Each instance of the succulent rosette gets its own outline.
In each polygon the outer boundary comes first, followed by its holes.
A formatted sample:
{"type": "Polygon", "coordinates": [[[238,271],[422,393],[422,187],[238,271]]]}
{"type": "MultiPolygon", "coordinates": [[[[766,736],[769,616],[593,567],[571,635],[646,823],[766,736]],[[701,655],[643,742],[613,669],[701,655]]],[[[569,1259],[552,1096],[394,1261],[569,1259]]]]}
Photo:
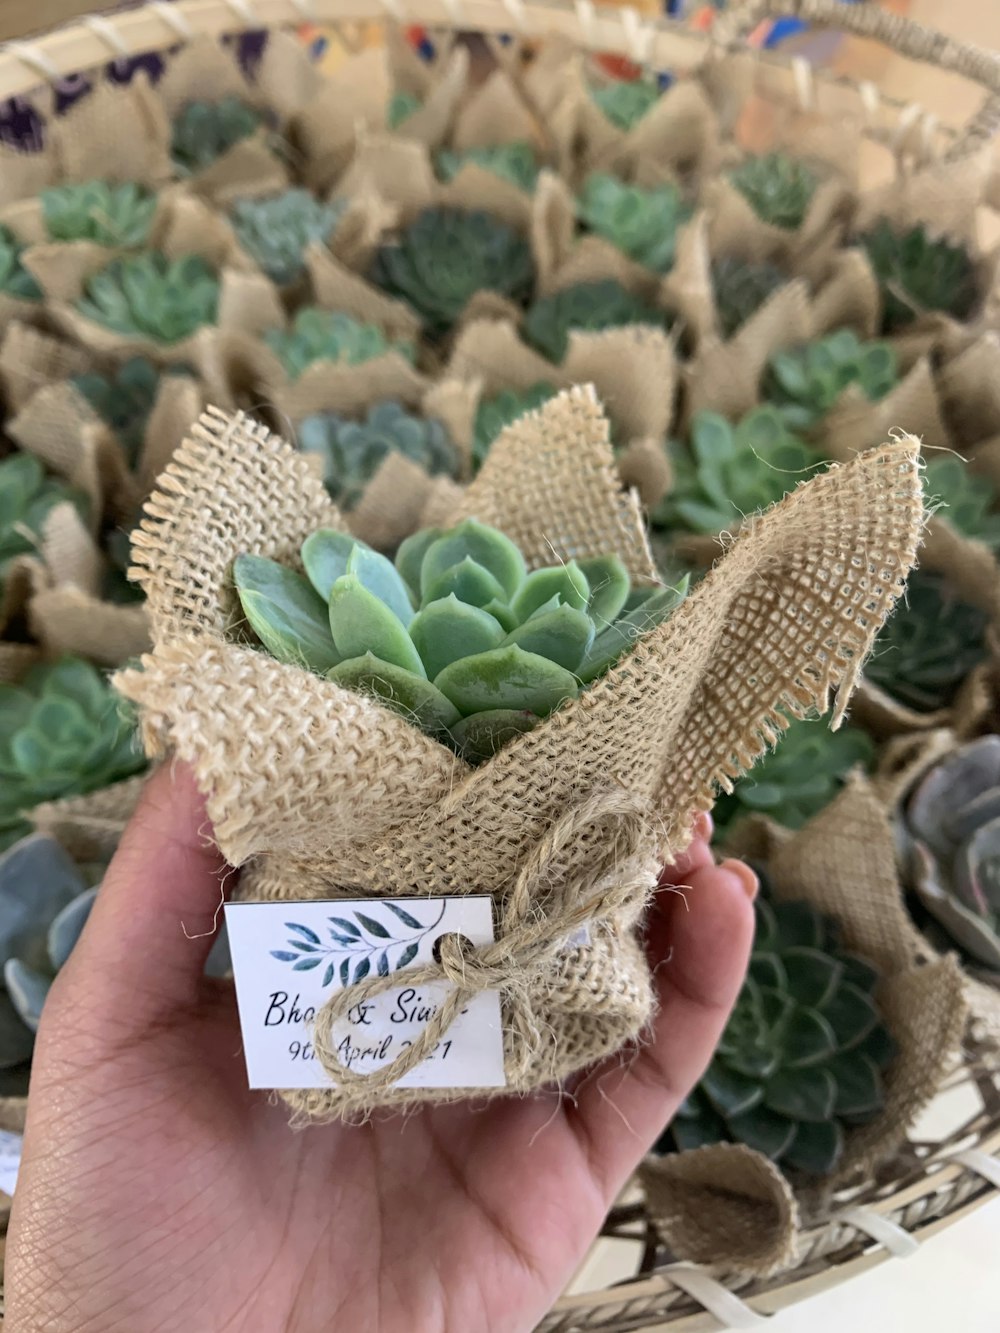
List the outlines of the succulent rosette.
{"type": "Polygon", "coordinates": [[[632,80],[614,80],[592,89],[591,94],[593,100],[610,122],[618,129],[626,132],[634,128],[659,99],[660,91],[658,84],[653,79],[641,78],[632,80]]]}
{"type": "Polygon", "coordinates": [[[657,272],[666,272],[674,263],[677,229],[692,213],[677,186],[670,184],[647,189],[625,183],[610,174],[594,173],[586,180],[577,205],[578,218],[586,228],[608,240],[633,260],[657,272]]]}
{"type": "Polygon", "coordinates": [[[360,364],[393,351],[412,361],[416,350],[410,340],[389,338],[378,326],[358,320],[342,312],[308,307],[299,310],[288,329],[267,330],[263,335],[264,341],[277,356],[290,380],[298,380],[308,367],[317,362],[327,361],[346,366],[360,364]]]}
{"type": "Polygon", "coordinates": [[[203,327],[217,323],[220,286],[216,272],[202,257],[192,255],[171,259],[154,250],[116,259],[86,281],[83,294],[76,307],[80,314],[100,325],[126,337],[142,336],[166,346],[183,341],[203,327]]]}
{"type": "Polygon", "coordinates": [[[241,246],[271,280],[281,287],[291,286],[305,271],[305,251],[312,242],[325,244],[333,233],[346,207],[346,201],[321,202],[306,189],[292,189],[278,195],[260,199],[236,200],[231,209],[232,225],[241,246]]]}
{"type": "Polygon", "coordinates": [[[51,240],[67,242],[86,241],[110,248],[139,249],[147,244],[157,207],[157,195],[135,181],[118,183],[95,180],[52,187],[43,191],[40,198],[45,224],[51,240]]]}
{"type": "Polygon", "coordinates": [[[873,403],[888,394],[899,380],[896,352],[885,342],[864,342],[851,330],[841,329],[808,344],[779,351],[771,357],[765,376],[763,394],[767,401],[777,406],[789,430],[807,431],[816,425],[833,409],[844,392],[852,387],[873,403]]]}
{"type": "Polygon", "coordinates": [[[819,177],[808,165],[780,151],[747,157],[729,176],[730,181],[748,201],[761,220],[773,226],[794,231],[802,225],[819,182],[819,177]]]}
{"type": "Polygon", "coordinates": [[[978,289],[974,262],[964,246],[933,236],[925,226],[919,225],[900,233],[884,218],[858,240],[866,252],[880,287],[883,301],[883,333],[893,334],[904,330],[924,313],[942,312],[962,321],[971,314],[978,300],[978,289]]]}
{"type": "Polygon", "coordinates": [[[751,263],[727,256],[716,260],[711,266],[712,282],[720,329],[724,337],[730,338],[763,306],[772,294],[789,281],[789,274],[775,263],[764,261],[751,263]]]}
{"type": "Polygon", "coordinates": [[[184,107],[174,120],[171,147],[174,164],[180,176],[185,177],[194,175],[211,165],[236,144],[252,136],[268,122],[265,113],[237,96],[228,95],[216,101],[194,100],[184,107]]]}
{"type": "Polygon", "coordinates": [[[529,194],[535,190],[539,172],[538,156],[533,146],[526,141],[516,141],[508,143],[470,147],[463,150],[443,149],[437,154],[436,164],[439,175],[446,181],[452,181],[466,165],[476,165],[496,175],[529,194]]]}
{"type": "Polygon", "coordinates": [[[523,390],[506,389],[480,400],[477,408],[474,426],[473,451],[474,462],[479,466],[483,463],[493,442],[506,427],[526,413],[541,406],[557,393],[555,386],[545,381],[540,381],[523,390]]]}
{"type": "Polygon", "coordinates": [[[18,300],[29,301],[41,300],[42,292],[34,277],[23,265],[22,257],[27,247],[16,238],[9,228],[0,223],[0,293],[18,300]]]}
{"type": "Polygon", "coordinates": [[[631,292],[613,278],[569,286],[537,300],[528,311],[524,320],[524,332],[527,340],[552,362],[560,364],[566,356],[570,335],[575,330],[589,332],[635,324],[669,328],[673,318],[667,311],[653,306],[631,292]]]}

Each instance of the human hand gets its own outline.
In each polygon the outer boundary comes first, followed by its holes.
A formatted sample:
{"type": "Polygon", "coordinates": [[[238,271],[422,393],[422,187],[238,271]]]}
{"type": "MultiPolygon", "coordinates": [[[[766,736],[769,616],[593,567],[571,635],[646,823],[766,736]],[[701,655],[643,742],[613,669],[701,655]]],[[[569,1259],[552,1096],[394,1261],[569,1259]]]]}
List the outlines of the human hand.
{"type": "Polygon", "coordinates": [[[574,1091],[418,1108],[359,1126],[327,1125],[291,1132],[286,1108],[247,1088],[233,989],[202,974],[212,929],[225,868],[205,837],[206,816],[189,770],[166,764],[151,781],[107,875],[85,931],[47,999],[34,1056],[27,1133],[7,1245],[6,1330],[16,1333],[321,1333],[342,1328],[358,1333],[525,1333],[542,1317],[579,1265],[617,1192],[706,1066],[742,981],[752,936],[754,876],[734,861],[715,868],[707,843],[711,822],[702,815],[689,851],[664,877],[647,925],[660,1007],[648,1042],[606,1061],[575,1082],[574,1091]]]}

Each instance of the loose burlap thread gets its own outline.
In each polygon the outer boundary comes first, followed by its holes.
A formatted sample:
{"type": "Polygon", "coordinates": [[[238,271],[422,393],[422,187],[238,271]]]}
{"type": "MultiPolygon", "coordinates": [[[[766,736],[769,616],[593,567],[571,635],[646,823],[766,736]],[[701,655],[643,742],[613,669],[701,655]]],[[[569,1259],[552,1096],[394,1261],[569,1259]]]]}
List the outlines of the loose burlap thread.
{"type": "MultiPolygon", "coordinates": [[[[733,781],[775,737],[781,713],[826,708],[835,690],[841,714],[865,655],[915,557],[923,517],[915,441],[896,442],[812,480],[769,514],[749,520],[739,541],[668,622],[644,638],[614,670],[475,770],[403,718],[304,670],[285,666],[233,638],[241,618],[230,575],[233,557],[248,550],[298,568],[301,540],[318,527],[344,525],[307,463],[257,422],[209,410],[163,474],[134,542],[136,575],[146,589],[154,646],[141,671],[120,673],[120,688],[140,706],[143,739],[153,756],[172,750],[195,768],[222,853],[244,868],[241,893],[266,900],[491,893],[503,921],[505,899],[522,858],[579,800],[614,786],[655,811],[651,854],[672,859],[689,839],[691,810],[709,808],[716,787],[733,781]]],[[[530,568],[614,551],[639,583],[656,579],[637,503],[619,489],[604,416],[591,389],[567,391],[503,432],[473,484],[457,495],[448,522],[472,515],[501,529],[520,545],[530,568]]],[[[520,1050],[521,1000],[514,996],[503,1006],[507,1089],[523,1092],[564,1077],[640,1033],[651,1012],[650,974],[634,937],[634,905],[591,933],[589,944],[559,954],[543,979],[525,980],[543,1040],[526,1061],[520,1050]]],[[[593,827],[578,836],[559,875],[568,879],[601,862],[608,836],[593,827]]],[[[285,1092],[290,1106],[313,1119],[341,1115],[344,1103],[340,1089],[285,1092]]],[[[414,1089],[396,1100],[446,1100],[460,1090],[414,1089]]],[[[375,1089],[360,1115],[390,1100],[375,1089]]]]}

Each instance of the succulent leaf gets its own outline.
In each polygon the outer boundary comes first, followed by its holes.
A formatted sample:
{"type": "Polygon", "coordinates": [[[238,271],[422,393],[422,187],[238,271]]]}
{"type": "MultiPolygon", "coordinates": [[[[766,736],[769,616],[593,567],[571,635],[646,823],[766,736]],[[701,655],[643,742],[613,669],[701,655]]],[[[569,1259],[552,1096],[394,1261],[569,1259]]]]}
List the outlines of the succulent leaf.
{"type": "Polygon", "coordinates": [[[402,622],[378,596],[366,588],[355,574],[348,573],[337,580],[331,591],[328,606],[330,627],[340,660],[356,659],[369,652],[381,661],[401,668],[417,676],[423,676],[424,670],[420,656],[402,622]]]}
{"type": "Polygon", "coordinates": [[[477,467],[482,465],[493,442],[507,426],[525,414],[538,408],[554,396],[557,391],[554,385],[547,382],[539,382],[522,391],[508,389],[481,400],[477,408],[474,428],[473,459],[477,467]]]}
{"type": "Polygon", "coordinates": [[[211,266],[197,255],[171,259],[158,252],[150,251],[116,259],[86,281],[83,297],[77,303],[78,312],[95,322],[125,336],[143,336],[168,345],[185,339],[204,326],[215,324],[218,315],[219,281],[211,266]]]}
{"type": "Polygon", "coordinates": [[[621,130],[626,132],[634,127],[658,100],[660,93],[657,83],[650,79],[616,80],[592,89],[591,96],[596,104],[611,123],[621,130]]]}
{"type": "Polygon", "coordinates": [[[348,689],[371,695],[395,710],[406,715],[422,730],[444,739],[449,736],[449,729],[458,721],[459,711],[436,686],[422,676],[385,662],[370,653],[342,662],[327,674],[330,679],[348,689]]]}
{"type": "Polygon", "coordinates": [[[904,329],[926,311],[941,311],[961,321],[970,316],[979,300],[975,267],[967,250],[944,239],[934,239],[922,224],[902,233],[897,232],[887,220],[883,219],[859,240],[867,254],[881,290],[883,303],[882,332],[892,334],[904,329]]]}
{"type": "Polygon", "coordinates": [[[327,605],[306,579],[274,561],[259,556],[241,555],[234,562],[233,577],[241,605],[250,627],[271,654],[279,661],[324,673],[341,661],[345,654],[338,652],[331,634],[327,605]]]}
{"type": "Polygon", "coordinates": [[[463,150],[441,149],[437,155],[436,162],[438,172],[442,179],[451,182],[466,165],[474,164],[496,175],[528,193],[534,193],[539,172],[537,155],[533,146],[524,140],[494,145],[476,146],[463,150]]]}
{"type": "Polygon", "coordinates": [[[499,646],[504,638],[503,628],[493,615],[480,608],[459,600],[453,593],[445,598],[429,602],[416,615],[410,625],[410,634],[429,678],[435,679],[444,668],[457,660],[485,652],[499,646]]]}
{"type": "Polygon", "coordinates": [[[416,95],[405,91],[395,91],[391,97],[386,114],[386,122],[389,130],[398,130],[412,114],[421,108],[422,103],[416,95]]]}
{"type": "Polygon", "coordinates": [[[430,587],[441,574],[467,557],[488,570],[498,582],[505,598],[511,599],[525,581],[526,575],[524,559],[515,543],[498,531],[473,519],[468,519],[442,535],[428,547],[423,557],[421,579],[422,590],[426,599],[430,587]]]}
{"type": "Polygon", "coordinates": [[[298,311],[289,330],[279,329],[265,331],[263,340],[277,355],[290,378],[296,381],[309,366],[318,361],[328,361],[343,365],[356,365],[390,352],[397,352],[411,362],[415,359],[415,348],[410,341],[403,339],[390,339],[377,326],[363,323],[342,312],[309,307],[298,311]]]}
{"type": "Polygon", "coordinates": [[[577,330],[591,332],[638,323],[668,329],[674,321],[668,312],[650,305],[630,292],[613,278],[600,281],[576,284],[541,298],[534,303],[525,316],[524,331],[528,341],[553,363],[559,364],[565,359],[571,332],[577,330]]]}
{"type": "Polygon", "coordinates": [[[268,277],[280,287],[289,286],[297,281],[305,271],[305,251],[312,242],[325,244],[333,233],[346,207],[346,200],[324,203],[306,189],[291,189],[271,198],[238,200],[232,207],[231,214],[233,228],[242,247],[268,277]]]}
{"type": "Polygon", "coordinates": [[[819,182],[817,175],[805,164],[780,152],[766,154],[748,157],[740,166],[730,173],[730,181],[745,197],[762,220],[770,225],[793,231],[802,225],[819,182]]]}
{"type": "Polygon", "coordinates": [[[333,586],[337,579],[346,574],[350,558],[355,547],[364,545],[348,534],[331,529],[320,529],[310,534],[301,547],[302,560],[308,579],[324,602],[328,599],[333,586]]]}
{"type": "Polygon", "coordinates": [[[186,375],[191,372],[186,368],[172,367],[162,372],[145,357],[134,357],[106,374],[89,371],[73,377],[70,382],[102,420],[110,427],[123,447],[129,462],[134,466],[138,460],[144,441],[146,428],[159,391],[161,374],[186,375]]]}
{"type": "Polygon", "coordinates": [[[806,431],[820,421],[836,404],[844,390],[853,384],[870,401],[878,401],[898,383],[897,355],[888,344],[880,342],[861,342],[851,330],[842,329],[812,343],[776,353],[770,360],[764,386],[764,397],[777,407],[786,426],[792,431],[806,431]]]}
{"type": "Polygon", "coordinates": [[[42,292],[34,277],[23,265],[21,258],[26,248],[5,225],[0,224],[0,292],[18,300],[33,301],[41,300],[42,292]]]}
{"type": "Polygon", "coordinates": [[[146,245],[157,206],[156,194],[134,182],[118,183],[95,180],[52,187],[42,191],[39,197],[47,230],[51,240],[65,242],[88,241],[107,247],[137,249],[146,245]]]}
{"type": "Polygon", "coordinates": [[[193,175],[209,166],[240,141],[250,137],[265,123],[264,113],[233,94],[215,101],[195,100],[186,105],[175,119],[172,132],[171,153],[176,168],[181,176],[193,175]]]}
{"type": "Polygon", "coordinates": [[[33,454],[16,453],[0,462],[0,580],[8,562],[19,555],[35,554],[40,546],[45,522],[54,508],[61,503],[71,503],[83,519],[88,517],[89,505],[87,497],[59,480],[46,476],[43,465],[33,454]]]}
{"type": "Polygon", "coordinates": [[[536,725],[538,718],[536,714],[527,710],[496,709],[483,711],[461,719],[451,726],[451,737],[457,751],[468,763],[477,764],[490,758],[500,749],[536,725]]]}
{"type": "Polygon", "coordinates": [[[677,229],[690,216],[691,210],[683,201],[680,190],[672,184],[646,189],[626,184],[610,174],[596,173],[588,177],[578,201],[577,210],[580,220],[587,229],[604,237],[636,262],[657,272],[666,272],[674,263],[677,229]]]}

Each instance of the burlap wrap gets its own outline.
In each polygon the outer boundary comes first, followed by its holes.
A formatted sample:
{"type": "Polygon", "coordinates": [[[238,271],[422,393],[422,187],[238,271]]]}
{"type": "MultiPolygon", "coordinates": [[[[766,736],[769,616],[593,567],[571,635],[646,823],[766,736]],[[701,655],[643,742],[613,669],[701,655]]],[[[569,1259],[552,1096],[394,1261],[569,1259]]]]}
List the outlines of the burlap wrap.
{"type": "Polygon", "coordinates": [[[829,807],[795,835],[758,820],[755,853],[766,861],[776,898],[786,900],[805,899],[840,922],[845,945],[873,961],[883,974],[878,999],[900,1052],[884,1074],[885,1106],[875,1121],[848,1131],[844,1156],[832,1176],[818,1185],[800,1177],[790,1181],[766,1157],[750,1149],[725,1144],[646,1161],[640,1172],[652,1216],[678,1258],[699,1262],[725,1262],[746,1273],[767,1273],[794,1263],[798,1226],[827,1211],[840,1192],[864,1180],[898,1147],[910,1126],[934,1096],[958,1057],[967,1019],[966,980],[953,957],[935,958],[913,927],[905,907],[897,871],[894,836],[877,788],[858,775],[829,807]]]}
{"type": "MultiPolygon", "coordinates": [[[[208,410],[163,475],[134,544],[136,576],[146,589],[155,651],[117,679],[124,693],[140,706],[143,740],[152,756],[173,750],[196,769],[221,851],[244,870],[241,892],[252,899],[295,900],[333,896],[492,893],[502,923],[509,887],[553,828],[576,804],[619,790],[652,816],[624,859],[640,858],[650,887],[657,861],[679,853],[690,835],[690,811],[711,806],[715,784],[730,784],[777,734],[780,713],[827,707],[835,689],[839,719],[868,649],[914,561],[923,516],[915,441],[894,443],[811,481],[769,514],[749,520],[740,540],[669,622],[644,638],[617,668],[477,770],[376,703],[234,641],[239,616],[230,578],[231,560],[242,551],[260,552],[296,566],[302,538],[321,525],[343,526],[309,466],[285,444],[249,418],[208,410]]],[[[530,567],[614,550],[636,580],[656,579],[636,501],[619,490],[603,416],[591,389],[578,387],[504,431],[475,482],[458,496],[450,520],[473,515],[504,530],[521,545],[530,567]]],[[[649,974],[632,931],[642,905],[635,895],[591,931],[588,945],[562,951],[503,1007],[507,1088],[523,1092],[562,1077],[637,1036],[651,1013],[649,974]]],[[[293,1109],[310,1119],[369,1112],[376,1106],[460,1097],[462,1089],[360,1093],[338,1090],[284,1093],[293,1109]]],[[[593,816],[550,865],[549,899],[608,856],[607,822],[593,816]]]]}

